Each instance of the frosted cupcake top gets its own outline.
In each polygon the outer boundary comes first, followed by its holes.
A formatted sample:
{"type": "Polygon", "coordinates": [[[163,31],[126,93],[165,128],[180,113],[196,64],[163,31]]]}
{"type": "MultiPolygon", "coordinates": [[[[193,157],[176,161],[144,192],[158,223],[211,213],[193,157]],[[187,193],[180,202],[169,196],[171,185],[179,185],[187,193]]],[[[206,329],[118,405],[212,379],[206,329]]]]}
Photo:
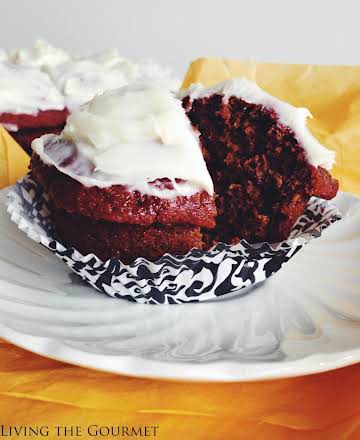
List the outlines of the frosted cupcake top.
{"type": "Polygon", "coordinates": [[[56,166],[59,170],[87,186],[106,187],[117,184],[125,185],[131,190],[137,190],[144,194],[154,195],[163,198],[191,195],[203,190],[213,195],[213,184],[201,152],[197,133],[193,130],[180,101],[164,87],[157,85],[142,84],[138,83],[99,95],[71,114],[61,136],[46,135],[34,141],[32,147],[45,163],[56,166]],[[152,183],[160,179],[171,180],[171,188],[165,188],[152,183]]]}
{"type": "Polygon", "coordinates": [[[64,63],[54,66],[50,66],[46,69],[52,79],[66,100],[67,106],[70,110],[76,109],[81,105],[90,100],[96,95],[108,90],[113,90],[137,81],[159,82],[171,89],[178,89],[180,84],[179,81],[171,77],[170,71],[150,62],[134,63],[121,57],[116,49],[86,57],[72,59],[64,63]]]}
{"type": "Polygon", "coordinates": [[[48,75],[35,68],[19,65],[15,65],[3,61],[0,65],[0,113],[25,114],[29,114],[36,115],[39,111],[50,110],[60,110],[64,109],[65,105],[64,99],[50,79],[48,75]]]}
{"type": "Polygon", "coordinates": [[[70,59],[70,55],[64,50],[51,45],[43,39],[40,38],[35,41],[33,48],[28,48],[16,49],[9,54],[8,57],[9,62],[25,66],[39,67],[43,69],[49,66],[55,66],[68,61],[70,59]]]}
{"type": "Polygon", "coordinates": [[[205,87],[200,84],[193,84],[189,89],[180,92],[180,97],[189,96],[191,100],[210,96],[214,94],[218,94],[223,95],[225,100],[232,96],[239,98],[249,103],[261,105],[268,109],[274,110],[278,117],[279,123],[291,129],[300,145],[304,149],[308,162],[315,167],[320,166],[330,171],[335,162],[335,152],[328,149],[322,145],[318,141],[307,128],[307,118],[312,116],[309,110],[305,108],[298,108],[278,99],[264,91],[255,83],[244,78],[236,78],[224,81],[212,87],[205,87]]]}
{"type": "MultiPolygon", "coordinates": [[[[0,61],[20,67],[37,69],[43,73],[42,77],[49,75],[48,83],[52,81],[58,92],[62,95],[66,105],[70,111],[75,109],[91,99],[96,95],[108,90],[112,90],[137,81],[152,83],[156,82],[171,90],[178,90],[180,83],[178,79],[172,76],[171,71],[150,61],[133,62],[120,56],[118,50],[114,49],[83,57],[74,57],[62,49],[54,47],[42,39],[38,39],[32,48],[18,49],[8,54],[0,49],[0,61]]],[[[16,102],[15,93],[21,94],[23,88],[16,91],[11,87],[16,102]]],[[[33,103],[27,102],[28,106],[37,107],[36,99],[33,103]]],[[[48,93],[45,85],[41,93],[48,93]]],[[[26,98],[28,102],[31,97],[27,94],[26,98]]],[[[24,76],[27,70],[22,70],[24,76]]],[[[10,100],[10,93],[7,99],[10,100]]]]}

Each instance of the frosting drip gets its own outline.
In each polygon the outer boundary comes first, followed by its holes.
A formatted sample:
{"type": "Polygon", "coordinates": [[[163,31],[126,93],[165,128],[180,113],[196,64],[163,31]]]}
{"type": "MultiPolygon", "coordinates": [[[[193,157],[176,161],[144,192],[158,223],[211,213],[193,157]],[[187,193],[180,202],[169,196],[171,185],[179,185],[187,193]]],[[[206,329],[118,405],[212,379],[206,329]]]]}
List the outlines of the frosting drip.
{"type": "Polygon", "coordinates": [[[134,84],[98,96],[71,114],[61,136],[47,135],[33,142],[32,147],[44,162],[55,166],[61,171],[87,186],[107,187],[116,184],[121,184],[143,193],[165,198],[175,197],[181,195],[190,195],[203,190],[213,195],[213,184],[201,152],[197,133],[193,130],[179,100],[165,88],[156,85],[134,84]],[[170,179],[172,188],[166,190],[154,182],[160,179],[170,179]]]}
{"type": "Polygon", "coordinates": [[[308,109],[295,107],[267,93],[256,84],[244,78],[235,78],[220,83],[212,87],[207,88],[199,84],[194,84],[187,90],[179,92],[181,97],[189,96],[191,100],[206,97],[215,94],[223,95],[225,99],[234,96],[250,103],[261,105],[266,108],[274,110],[278,117],[279,123],[290,128],[301,146],[304,150],[309,163],[315,167],[320,166],[330,171],[335,162],[335,152],[328,149],[319,143],[319,142],[311,133],[306,126],[307,118],[312,116],[308,109]]]}

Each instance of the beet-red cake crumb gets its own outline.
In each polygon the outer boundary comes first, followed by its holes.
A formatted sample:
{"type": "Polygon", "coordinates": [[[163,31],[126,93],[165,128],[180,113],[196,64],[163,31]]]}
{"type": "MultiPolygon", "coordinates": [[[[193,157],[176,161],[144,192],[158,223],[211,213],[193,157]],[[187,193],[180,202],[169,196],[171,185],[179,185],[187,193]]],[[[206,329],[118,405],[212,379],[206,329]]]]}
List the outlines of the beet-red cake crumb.
{"type": "MultiPolygon", "coordinates": [[[[58,235],[65,244],[74,247],[84,254],[93,253],[104,260],[114,257],[119,257],[123,263],[130,263],[140,256],[156,262],[164,253],[179,255],[185,254],[193,248],[203,248],[201,228],[212,228],[215,224],[214,218],[216,214],[215,204],[212,196],[203,191],[190,196],[180,196],[170,199],[165,199],[128,190],[126,186],[116,185],[104,188],[84,186],[77,181],[62,173],[57,168],[44,164],[39,156],[33,153],[31,161],[31,172],[33,177],[48,193],[52,206],[52,215],[58,235]]],[[[169,188],[169,182],[164,182],[165,186],[169,188]]]]}
{"type": "Polygon", "coordinates": [[[0,124],[11,125],[18,127],[17,131],[8,130],[11,135],[24,149],[29,154],[31,154],[31,142],[44,134],[59,134],[62,130],[65,124],[69,112],[67,108],[62,109],[64,110],[49,110],[39,111],[36,115],[26,114],[22,114],[0,113],[0,124]]]}
{"type": "Polygon", "coordinates": [[[137,191],[130,191],[124,186],[118,185],[102,188],[94,186],[86,187],[77,181],[62,173],[56,168],[45,165],[37,155],[33,154],[31,161],[31,171],[34,179],[45,188],[56,208],[63,209],[70,213],[75,213],[90,217],[96,220],[105,220],[114,222],[144,225],[158,224],[171,225],[177,224],[199,226],[206,228],[211,228],[215,226],[215,218],[216,212],[213,197],[203,190],[190,196],[179,196],[175,198],[169,199],[143,194],[137,191]]]}
{"type": "Polygon", "coordinates": [[[39,110],[35,115],[29,114],[23,114],[1,113],[0,116],[0,123],[8,124],[12,124],[17,126],[22,129],[26,128],[31,129],[43,127],[56,127],[64,124],[69,113],[68,109],[64,108],[63,110],[39,110]]]}
{"type": "Polygon", "coordinates": [[[315,168],[309,164],[304,151],[289,128],[279,123],[276,113],[260,105],[252,104],[231,96],[226,103],[220,93],[208,97],[191,100],[188,96],[183,99],[183,105],[193,125],[200,133],[200,139],[204,156],[215,187],[217,211],[216,228],[206,233],[206,238],[208,245],[221,241],[229,243],[238,242],[241,238],[253,243],[266,241],[274,242],[286,239],[294,224],[305,208],[311,195],[329,199],[334,197],[338,189],[338,182],[323,168],[315,168]]]}
{"type": "Polygon", "coordinates": [[[167,252],[173,255],[183,255],[193,248],[201,248],[203,243],[200,228],[188,225],[164,225],[157,223],[146,226],[124,223],[111,222],[102,220],[98,221],[88,217],[76,214],[70,214],[63,210],[52,209],[53,219],[56,229],[64,244],[74,247],[85,255],[92,252],[104,261],[114,257],[119,257],[124,264],[132,263],[137,257],[143,257],[151,261],[156,261],[167,252]]]}

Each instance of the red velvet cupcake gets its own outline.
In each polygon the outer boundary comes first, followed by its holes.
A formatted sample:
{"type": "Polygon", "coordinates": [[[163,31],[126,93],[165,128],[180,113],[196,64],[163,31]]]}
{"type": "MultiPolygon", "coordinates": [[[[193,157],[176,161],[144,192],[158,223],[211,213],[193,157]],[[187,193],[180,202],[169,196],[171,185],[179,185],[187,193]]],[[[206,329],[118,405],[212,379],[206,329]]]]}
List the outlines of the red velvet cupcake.
{"type": "Polygon", "coordinates": [[[58,91],[47,74],[33,67],[13,64],[3,61],[0,65],[0,122],[20,144],[26,151],[30,153],[32,140],[46,133],[59,133],[62,129],[65,123],[68,113],[63,97],[58,91]]]}
{"type": "Polygon", "coordinates": [[[133,85],[98,96],[87,104],[71,114],[61,136],[47,135],[34,141],[31,165],[32,176],[46,191],[50,198],[54,223],[61,240],[67,245],[74,247],[84,254],[94,253],[104,261],[115,256],[128,263],[141,256],[155,262],[165,253],[183,255],[193,248],[203,248],[202,231],[215,227],[215,208],[212,183],[201,152],[197,135],[193,130],[179,101],[166,89],[157,86],[133,85]]]}

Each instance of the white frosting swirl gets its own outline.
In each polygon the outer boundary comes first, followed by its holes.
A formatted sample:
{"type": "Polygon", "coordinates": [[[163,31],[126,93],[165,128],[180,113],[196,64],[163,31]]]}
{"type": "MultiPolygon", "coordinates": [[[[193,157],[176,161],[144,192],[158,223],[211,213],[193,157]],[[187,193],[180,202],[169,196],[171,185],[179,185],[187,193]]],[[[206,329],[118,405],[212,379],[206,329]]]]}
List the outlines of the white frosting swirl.
{"type": "Polygon", "coordinates": [[[53,46],[48,43],[40,38],[35,41],[33,48],[24,48],[15,50],[9,54],[9,61],[13,63],[23,65],[44,68],[48,66],[55,66],[68,61],[70,59],[70,55],[64,50],[53,46]]]}
{"type": "Polygon", "coordinates": [[[61,171],[87,186],[107,187],[116,184],[127,185],[130,189],[164,198],[175,197],[179,195],[190,195],[203,190],[213,195],[213,184],[202,155],[197,134],[192,128],[179,100],[165,88],[156,85],[134,84],[98,96],[71,114],[60,138],[55,136],[46,136],[34,141],[32,145],[34,151],[41,157],[44,162],[55,166],[61,171]],[[150,183],[163,178],[171,179],[173,190],[160,189],[150,183]]]}
{"type": "Polygon", "coordinates": [[[236,78],[224,81],[212,87],[207,88],[199,84],[194,84],[187,90],[181,91],[180,97],[189,96],[191,100],[209,96],[213,94],[219,94],[227,98],[234,96],[250,103],[262,105],[264,107],[275,111],[281,124],[290,128],[301,146],[304,150],[309,163],[315,167],[320,166],[330,171],[335,162],[335,152],[328,149],[319,143],[319,142],[311,133],[306,126],[307,118],[312,116],[308,109],[295,107],[267,93],[255,83],[244,78],[236,78]]]}
{"type": "Polygon", "coordinates": [[[35,68],[4,62],[0,64],[0,113],[27,114],[32,114],[36,115],[40,110],[62,110],[65,106],[64,98],[58,91],[47,74],[35,68]]]}
{"type": "MultiPolygon", "coordinates": [[[[36,69],[49,75],[59,92],[63,95],[66,106],[71,110],[75,109],[92,99],[95,95],[136,82],[156,82],[171,90],[178,90],[180,86],[180,81],[172,76],[170,70],[160,66],[150,61],[133,62],[122,57],[116,49],[106,51],[83,57],[73,57],[62,49],[54,47],[42,39],[38,39],[32,48],[17,49],[9,54],[0,49],[0,60],[16,66],[36,69]]],[[[14,107],[17,101],[16,95],[26,94],[26,105],[33,108],[37,106],[38,100],[35,95],[33,103],[28,99],[32,98],[28,93],[27,81],[32,83],[34,75],[30,75],[30,71],[23,70],[24,81],[20,83],[18,73],[16,79],[10,80],[5,89],[11,89],[14,94],[14,107]],[[29,76],[26,78],[26,71],[29,76]]],[[[48,84],[44,84],[42,91],[38,90],[38,94],[48,92],[48,84]]],[[[1,93],[9,94],[9,90],[1,90],[1,93]]],[[[50,94],[50,100],[54,98],[54,94],[50,94]]]]}
{"type": "Polygon", "coordinates": [[[110,68],[87,58],[74,60],[48,69],[48,72],[60,91],[64,96],[66,101],[67,107],[72,110],[77,108],[84,103],[92,99],[96,94],[100,94],[106,90],[118,88],[126,84],[124,78],[110,68]]]}
{"type": "Polygon", "coordinates": [[[68,108],[72,110],[89,101],[96,95],[108,90],[114,90],[131,83],[139,81],[146,82],[157,82],[171,90],[176,90],[180,87],[180,82],[171,76],[170,71],[150,62],[134,63],[121,57],[116,49],[85,57],[72,59],[67,62],[54,66],[48,66],[47,71],[59,89],[65,97],[68,108]]]}

